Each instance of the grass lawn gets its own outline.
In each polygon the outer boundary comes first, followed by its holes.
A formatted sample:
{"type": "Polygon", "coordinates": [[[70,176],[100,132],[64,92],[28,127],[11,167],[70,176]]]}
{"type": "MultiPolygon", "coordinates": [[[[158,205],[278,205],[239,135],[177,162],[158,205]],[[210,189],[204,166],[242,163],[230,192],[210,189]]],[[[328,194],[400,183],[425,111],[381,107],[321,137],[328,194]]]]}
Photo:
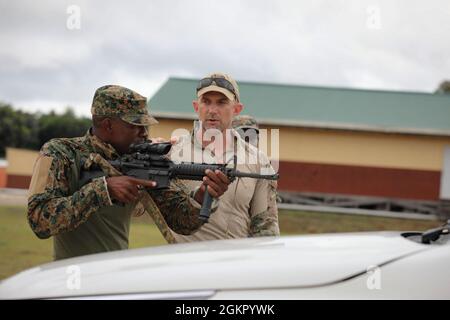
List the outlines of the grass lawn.
{"type": "MultiPolygon", "coordinates": [[[[52,239],[41,240],[36,237],[29,227],[26,218],[26,208],[22,206],[0,206],[0,280],[23,270],[52,260],[52,239]]],[[[398,219],[336,214],[287,211],[282,211],[279,216],[282,235],[295,234],[365,231],[386,230],[416,230],[420,231],[441,225],[442,222],[398,219]]],[[[162,245],[166,243],[156,227],[147,216],[133,218],[130,237],[130,248],[162,245]]]]}
{"type": "Polygon", "coordinates": [[[422,231],[442,225],[444,222],[436,221],[390,218],[369,216],[331,213],[304,212],[285,210],[280,210],[279,218],[280,222],[280,229],[282,234],[300,234],[323,233],[349,232],[372,231],[392,230],[403,231],[422,231]]]}

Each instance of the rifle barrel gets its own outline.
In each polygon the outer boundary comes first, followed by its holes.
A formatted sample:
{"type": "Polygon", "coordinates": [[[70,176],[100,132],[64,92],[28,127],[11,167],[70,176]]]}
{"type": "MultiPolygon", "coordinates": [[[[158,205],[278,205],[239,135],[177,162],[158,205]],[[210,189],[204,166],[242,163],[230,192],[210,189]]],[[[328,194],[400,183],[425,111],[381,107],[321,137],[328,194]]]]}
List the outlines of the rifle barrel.
{"type": "Polygon", "coordinates": [[[278,174],[267,175],[263,175],[255,173],[249,173],[237,171],[235,171],[231,173],[232,176],[237,177],[244,177],[260,179],[274,180],[278,180],[279,176],[278,174]]]}

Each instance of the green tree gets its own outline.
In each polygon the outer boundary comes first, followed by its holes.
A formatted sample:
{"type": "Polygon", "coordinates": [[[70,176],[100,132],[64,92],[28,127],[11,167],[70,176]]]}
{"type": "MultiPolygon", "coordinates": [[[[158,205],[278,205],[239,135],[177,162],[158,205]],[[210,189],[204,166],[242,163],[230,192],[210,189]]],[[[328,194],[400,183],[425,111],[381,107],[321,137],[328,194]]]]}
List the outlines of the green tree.
{"type": "Polygon", "coordinates": [[[11,105],[2,103],[0,101],[0,157],[5,157],[6,147],[12,147],[32,149],[36,149],[38,146],[38,124],[35,116],[25,112],[14,110],[11,105]]]}
{"type": "Polygon", "coordinates": [[[436,90],[435,93],[439,93],[450,94],[450,81],[446,80],[448,81],[442,81],[439,86],[436,90]]]}
{"type": "Polygon", "coordinates": [[[4,157],[6,152],[6,147],[13,147],[39,150],[44,143],[53,138],[62,137],[72,137],[84,135],[91,124],[91,119],[84,117],[80,118],[76,116],[71,108],[67,107],[63,115],[59,115],[52,111],[48,114],[32,113],[28,113],[18,110],[14,110],[11,104],[0,103],[0,157],[4,157]]]}
{"type": "Polygon", "coordinates": [[[87,131],[91,124],[91,120],[85,117],[81,118],[76,117],[73,110],[68,106],[64,114],[60,115],[55,114],[53,111],[48,114],[45,114],[38,118],[39,134],[38,132],[39,147],[41,147],[44,143],[53,138],[62,137],[66,138],[79,136],[83,135],[87,131]]]}

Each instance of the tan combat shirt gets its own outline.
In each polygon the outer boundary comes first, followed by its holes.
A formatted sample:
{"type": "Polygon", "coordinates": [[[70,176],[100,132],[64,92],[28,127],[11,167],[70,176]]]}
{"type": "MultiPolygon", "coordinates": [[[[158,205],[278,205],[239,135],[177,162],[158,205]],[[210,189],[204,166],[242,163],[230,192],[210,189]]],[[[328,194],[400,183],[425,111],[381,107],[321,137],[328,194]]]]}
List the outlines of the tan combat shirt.
{"type": "MultiPolygon", "coordinates": [[[[220,197],[217,210],[211,214],[209,221],[193,234],[188,236],[181,235],[173,232],[176,240],[180,243],[207,240],[251,237],[260,236],[279,236],[278,213],[276,201],[276,181],[248,178],[236,178],[229,186],[225,194],[220,197]]],[[[180,137],[177,143],[172,147],[171,158],[173,162],[192,161],[196,153],[195,162],[214,163],[228,163],[229,166],[233,167],[232,159],[235,153],[234,145],[228,145],[221,157],[209,156],[198,140],[192,135],[180,137]],[[197,155],[202,154],[206,155],[200,160],[197,155]],[[191,152],[190,158],[186,155],[189,148],[191,152]]],[[[275,173],[267,157],[255,147],[245,142],[236,131],[230,130],[235,138],[238,159],[247,159],[238,161],[237,169],[241,171],[262,174],[270,174],[275,173]]],[[[182,181],[193,191],[201,185],[201,181],[182,181]]]]}

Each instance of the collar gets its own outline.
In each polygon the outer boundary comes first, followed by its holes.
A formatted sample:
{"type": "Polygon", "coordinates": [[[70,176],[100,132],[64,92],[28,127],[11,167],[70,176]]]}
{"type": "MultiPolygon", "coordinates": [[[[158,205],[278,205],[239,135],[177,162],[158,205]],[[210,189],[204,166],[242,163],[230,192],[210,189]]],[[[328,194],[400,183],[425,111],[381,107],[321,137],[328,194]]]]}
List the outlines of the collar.
{"type": "Polygon", "coordinates": [[[91,133],[91,128],[90,128],[85,135],[85,140],[91,145],[95,152],[100,154],[106,158],[107,159],[112,159],[117,158],[120,156],[119,155],[112,145],[103,141],[99,138],[91,133]]]}

